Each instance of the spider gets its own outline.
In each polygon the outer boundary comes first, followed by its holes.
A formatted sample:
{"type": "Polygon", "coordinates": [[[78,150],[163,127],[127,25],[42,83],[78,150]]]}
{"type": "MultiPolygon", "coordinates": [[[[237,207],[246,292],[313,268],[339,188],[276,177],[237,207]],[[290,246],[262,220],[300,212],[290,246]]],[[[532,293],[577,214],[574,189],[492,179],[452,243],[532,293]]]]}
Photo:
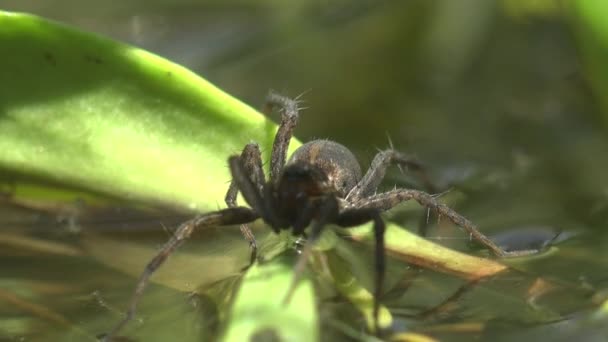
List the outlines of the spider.
{"type": "Polygon", "coordinates": [[[385,268],[384,236],[385,226],[381,213],[401,203],[412,199],[462,228],[497,256],[506,256],[505,252],[477,230],[474,224],[436,199],[433,195],[419,190],[397,188],[393,190],[376,194],[377,188],[383,179],[390,164],[420,169],[421,165],[416,161],[393,149],[381,151],[374,158],[369,169],[363,176],[357,159],[344,145],[328,140],[314,140],[299,147],[287,162],[286,156],[291,137],[298,120],[298,101],[271,91],[267,98],[265,109],[271,111],[276,108],[281,109],[281,121],[274,140],[271,155],[269,180],[264,174],[259,146],[255,143],[247,144],[240,155],[229,156],[228,162],[232,178],[225,200],[228,208],[200,215],[180,225],[169,241],[165,243],[146,266],[138,281],[125,316],[102,340],[109,341],[134,317],[137,305],[152,275],[164,262],[195,230],[214,226],[239,225],[251,248],[251,263],[255,262],[257,249],[254,236],[247,225],[260,218],[276,233],[289,228],[295,237],[306,236],[305,229],[310,226],[307,241],[295,266],[294,278],[285,298],[289,298],[305,265],[313,245],[327,224],[334,224],[346,228],[359,226],[372,221],[375,240],[374,315],[376,330],[378,326],[379,298],[383,287],[385,268]],[[236,199],[240,191],[249,207],[238,206],[236,199]]]}

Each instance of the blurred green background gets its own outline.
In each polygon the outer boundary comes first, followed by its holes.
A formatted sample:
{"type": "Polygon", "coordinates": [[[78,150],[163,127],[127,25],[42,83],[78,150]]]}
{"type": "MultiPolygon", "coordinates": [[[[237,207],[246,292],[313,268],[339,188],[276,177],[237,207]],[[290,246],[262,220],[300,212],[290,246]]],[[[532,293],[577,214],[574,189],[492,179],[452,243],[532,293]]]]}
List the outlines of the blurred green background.
{"type": "MultiPolygon", "coordinates": [[[[326,137],[351,147],[365,168],[379,149],[389,148],[389,137],[396,148],[424,160],[441,189],[457,189],[462,196],[457,208],[488,232],[547,230],[565,232],[565,238],[577,237],[567,259],[538,265],[536,270],[596,289],[606,288],[606,253],[608,213],[608,133],[606,125],[608,94],[603,92],[603,49],[595,39],[593,15],[607,12],[589,11],[575,1],[474,0],[350,1],[108,1],[104,2],[4,0],[1,9],[28,12],[59,21],[144,48],[190,68],[219,87],[255,107],[260,107],[269,88],[294,97],[302,93],[305,107],[296,134],[302,141],[326,137]]],[[[416,180],[398,172],[390,172],[386,187],[417,185],[416,180]]],[[[461,236],[459,232],[446,231],[449,236],[461,236]]],[[[511,332],[497,335],[509,340],[511,332]]]]}

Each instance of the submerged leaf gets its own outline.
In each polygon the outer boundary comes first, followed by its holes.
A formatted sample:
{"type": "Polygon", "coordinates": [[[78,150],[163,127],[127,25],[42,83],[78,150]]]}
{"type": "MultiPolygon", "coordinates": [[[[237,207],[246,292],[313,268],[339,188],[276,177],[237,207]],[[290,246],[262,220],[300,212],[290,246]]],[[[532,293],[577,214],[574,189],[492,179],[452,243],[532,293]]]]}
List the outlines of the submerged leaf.
{"type": "MultiPolygon", "coordinates": [[[[460,253],[441,246],[414,234],[400,227],[393,224],[387,225],[385,236],[387,252],[395,257],[416,265],[441,272],[455,275],[467,279],[473,280],[495,275],[508,269],[508,267],[494,260],[485,259],[460,253]]],[[[369,225],[355,229],[349,230],[353,239],[358,241],[371,239],[372,236],[369,225]]]]}
{"type": "MultiPolygon", "coordinates": [[[[354,277],[350,265],[344,260],[334,253],[328,253],[327,258],[327,263],[329,268],[338,292],[347,299],[365,316],[367,323],[367,329],[374,332],[374,298],[373,294],[363,287],[358,280],[354,277]]],[[[388,329],[393,323],[393,319],[391,313],[386,307],[381,305],[379,308],[378,319],[378,327],[381,329],[388,329]]]]}
{"type": "MultiPolygon", "coordinates": [[[[242,254],[233,252],[228,254],[220,252],[218,247],[214,247],[211,240],[207,243],[203,242],[202,248],[207,247],[206,254],[182,252],[176,253],[154,274],[153,282],[186,292],[195,292],[201,286],[225,279],[238,273],[246,260],[242,254]],[[210,264],[214,267],[204,267],[210,264]]],[[[155,252],[155,247],[127,241],[121,241],[95,234],[88,234],[83,237],[83,244],[89,253],[103,264],[122,271],[130,275],[135,279],[140,275],[144,267],[148,263],[155,252]]]]}

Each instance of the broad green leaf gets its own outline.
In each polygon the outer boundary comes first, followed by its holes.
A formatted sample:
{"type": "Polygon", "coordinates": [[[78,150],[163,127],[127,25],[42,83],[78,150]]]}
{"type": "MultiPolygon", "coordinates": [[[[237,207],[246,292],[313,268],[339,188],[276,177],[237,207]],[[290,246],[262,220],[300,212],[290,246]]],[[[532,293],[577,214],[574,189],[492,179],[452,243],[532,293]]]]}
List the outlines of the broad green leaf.
{"type": "Polygon", "coordinates": [[[72,29],[29,15],[0,12],[0,53],[2,60],[0,77],[0,168],[11,172],[120,197],[150,202],[157,202],[195,209],[215,208],[225,192],[229,176],[226,171],[227,156],[240,152],[244,144],[253,140],[265,147],[270,146],[276,126],[263,118],[257,111],[235,99],[186,69],[145,51],[72,29]]]}

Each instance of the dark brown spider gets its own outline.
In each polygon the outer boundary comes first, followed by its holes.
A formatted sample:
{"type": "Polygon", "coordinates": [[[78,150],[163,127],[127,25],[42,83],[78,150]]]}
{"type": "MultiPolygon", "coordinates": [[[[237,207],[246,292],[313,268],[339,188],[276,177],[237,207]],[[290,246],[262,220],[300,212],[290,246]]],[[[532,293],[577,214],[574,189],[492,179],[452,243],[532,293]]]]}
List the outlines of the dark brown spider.
{"type": "Polygon", "coordinates": [[[266,109],[271,110],[276,107],[281,109],[281,121],[272,148],[270,166],[270,180],[265,179],[259,146],[254,143],[247,144],[240,156],[235,155],[228,158],[232,181],[225,198],[228,208],[200,215],[180,225],[170,240],[164,244],[147,266],[139,278],[126,315],[103,339],[109,341],[134,317],[139,300],[152,275],[163,263],[195,230],[212,226],[241,225],[241,230],[252,248],[251,262],[255,261],[257,248],[253,234],[247,225],[260,217],[276,233],[284,229],[291,229],[294,236],[303,236],[306,228],[311,225],[307,242],[296,266],[294,282],[286,295],[288,299],[295,286],[296,280],[305,264],[311,248],[327,224],[335,224],[342,227],[355,227],[372,220],[375,237],[375,262],[374,317],[377,325],[379,306],[378,300],[383,286],[385,267],[384,238],[385,226],[380,214],[402,202],[412,199],[463,228],[473,237],[498,256],[505,256],[505,252],[477,230],[471,222],[445,205],[437,201],[435,197],[423,191],[408,189],[398,189],[376,194],[377,188],[391,164],[401,165],[420,170],[420,164],[393,149],[378,152],[364,177],[354,155],[343,145],[327,140],[315,140],[307,143],[297,149],[286,164],[286,155],[293,131],[298,119],[297,101],[271,92],[267,99],[266,109]],[[237,207],[236,198],[239,190],[250,207],[237,207]]]}

